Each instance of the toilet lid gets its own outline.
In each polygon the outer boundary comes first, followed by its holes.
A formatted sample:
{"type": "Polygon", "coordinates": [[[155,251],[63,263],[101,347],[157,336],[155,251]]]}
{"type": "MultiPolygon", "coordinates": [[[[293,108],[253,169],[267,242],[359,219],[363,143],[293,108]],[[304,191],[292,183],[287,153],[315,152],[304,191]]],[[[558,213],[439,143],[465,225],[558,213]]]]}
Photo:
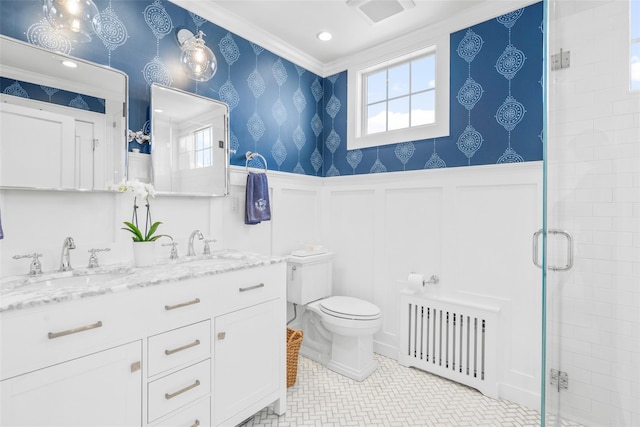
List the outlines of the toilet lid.
{"type": "Polygon", "coordinates": [[[321,311],[329,315],[342,318],[364,320],[370,320],[379,318],[381,314],[380,309],[375,305],[367,301],[357,298],[342,296],[334,296],[320,301],[320,307],[321,311]]]}

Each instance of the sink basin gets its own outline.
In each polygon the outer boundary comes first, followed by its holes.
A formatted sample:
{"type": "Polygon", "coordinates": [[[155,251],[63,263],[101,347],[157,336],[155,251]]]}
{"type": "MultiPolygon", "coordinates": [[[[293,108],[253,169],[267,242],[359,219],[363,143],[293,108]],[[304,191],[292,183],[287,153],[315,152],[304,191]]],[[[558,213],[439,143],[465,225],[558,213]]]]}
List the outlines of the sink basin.
{"type": "Polygon", "coordinates": [[[73,288],[78,287],[88,287],[118,279],[130,274],[129,272],[111,272],[107,273],[100,273],[81,275],[76,276],[76,275],[60,277],[45,277],[38,279],[33,279],[29,280],[29,284],[49,286],[58,288],[63,287],[73,288]]]}
{"type": "Polygon", "coordinates": [[[207,258],[203,259],[185,260],[181,264],[187,267],[213,267],[232,264],[237,264],[243,261],[240,259],[226,258],[207,258]]]}

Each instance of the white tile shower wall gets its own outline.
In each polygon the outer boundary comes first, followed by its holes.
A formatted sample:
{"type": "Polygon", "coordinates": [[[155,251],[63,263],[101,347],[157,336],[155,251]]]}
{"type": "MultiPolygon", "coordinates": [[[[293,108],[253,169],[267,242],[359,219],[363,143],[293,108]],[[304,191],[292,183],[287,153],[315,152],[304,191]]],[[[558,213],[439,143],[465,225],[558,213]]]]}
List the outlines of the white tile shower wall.
{"type": "Polygon", "coordinates": [[[552,54],[562,48],[571,52],[571,68],[550,73],[549,188],[550,227],[569,230],[575,238],[575,269],[566,273],[549,273],[549,313],[551,341],[548,366],[569,373],[569,390],[559,392],[549,389],[548,412],[592,426],[640,426],[640,306],[640,142],[640,93],[628,93],[628,1],[587,2],[560,1],[551,3],[552,20],[550,26],[552,54]]]}

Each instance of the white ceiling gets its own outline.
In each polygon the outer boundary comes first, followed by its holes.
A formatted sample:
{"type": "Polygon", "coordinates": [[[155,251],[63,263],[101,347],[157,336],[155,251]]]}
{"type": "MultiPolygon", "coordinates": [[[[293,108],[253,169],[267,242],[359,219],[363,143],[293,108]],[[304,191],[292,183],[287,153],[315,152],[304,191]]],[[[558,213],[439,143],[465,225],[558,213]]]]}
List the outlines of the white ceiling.
{"type": "MultiPolygon", "coordinates": [[[[413,0],[414,6],[374,24],[358,7],[347,4],[347,0],[171,0],[175,3],[230,31],[258,44],[321,75],[327,75],[341,70],[336,68],[337,64],[343,64],[344,60],[399,38],[405,38],[428,27],[437,26],[458,16],[477,17],[475,23],[483,21],[487,9],[496,14],[504,13],[532,1],[522,0],[413,0]],[[320,31],[330,31],[333,35],[332,41],[322,42],[315,37],[320,31]]],[[[369,0],[351,0],[360,3],[369,0]]],[[[396,0],[376,0],[386,2],[396,0]]]]}

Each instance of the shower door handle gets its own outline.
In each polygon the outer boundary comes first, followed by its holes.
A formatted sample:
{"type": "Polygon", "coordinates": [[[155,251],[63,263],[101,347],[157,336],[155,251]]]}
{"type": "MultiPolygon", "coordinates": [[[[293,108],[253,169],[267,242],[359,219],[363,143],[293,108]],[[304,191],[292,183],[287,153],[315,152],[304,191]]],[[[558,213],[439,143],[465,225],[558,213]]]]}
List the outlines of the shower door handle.
{"type": "MultiPolygon", "coordinates": [[[[548,269],[555,271],[565,271],[570,270],[573,266],[573,239],[571,235],[567,232],[562,230],[554,229],[548,229],[547,234],[561,235],[565,237],[567,241],[567,261],[564,266],[560,266],[548,265],[548,269]]],[[[540,264],[538,257],[538,243],[540,235],[544,233],[544,231],[542,228],[533,234],[533,251],[532,256],[533,258],[533,262],[537,267],[542,268],[542,264],[540,264]]]]}

